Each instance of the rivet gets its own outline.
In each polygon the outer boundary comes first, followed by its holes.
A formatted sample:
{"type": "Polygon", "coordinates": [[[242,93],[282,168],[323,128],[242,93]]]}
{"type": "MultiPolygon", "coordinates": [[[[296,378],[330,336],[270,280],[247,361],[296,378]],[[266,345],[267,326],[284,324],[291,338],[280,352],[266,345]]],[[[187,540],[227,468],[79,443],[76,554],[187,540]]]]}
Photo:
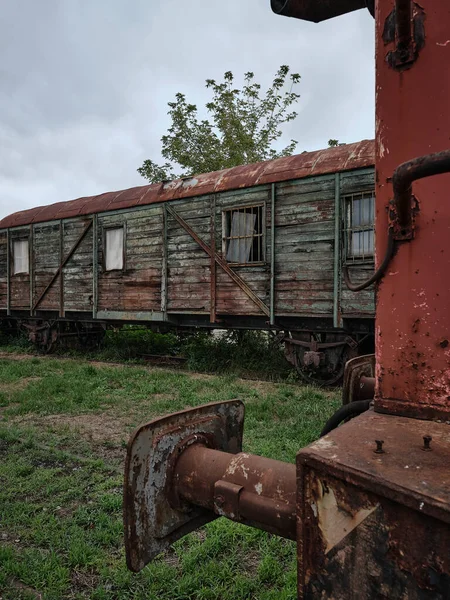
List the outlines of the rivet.
{"type": "Polygon", "coordinates": [[[375,440],[376,445],[376,449],[373,451],[377,454],[381,454],[385,452],[383,449],[384,440],[375,440]]]}
{"type": "Polygon", "coordinates": [[[423,438],[424,445],[422,449],[425,450],[431,450],[430,444],[432,440],[432,437],[429,435],[424,435],[423,438]]]}

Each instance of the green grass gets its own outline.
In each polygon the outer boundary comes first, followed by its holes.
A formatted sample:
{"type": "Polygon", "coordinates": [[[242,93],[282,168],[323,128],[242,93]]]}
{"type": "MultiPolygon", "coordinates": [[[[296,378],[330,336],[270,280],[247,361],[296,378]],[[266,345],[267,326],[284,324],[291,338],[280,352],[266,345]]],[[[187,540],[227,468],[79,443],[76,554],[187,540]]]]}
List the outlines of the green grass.
{"type": "Polygon", "coordinates": [[[246,406],[244,450],[292,462],[297,450],[316,438],[325,420],[339,404],[337,394],[325,394],[315,389],[291,385],[243,381],[231,376],[211,377],[131,366],[121,367],[90,364],[84,361],[38,358],[0,359],[0,597],[4,600],[42,599],[47,600],[91,598],[95,600],[287,600],[296,598],[295,563],[295,544],[271,535],[221,519],[177,542],[172,549],[138,574],[132,574],[125,567],[122,526],[122,472],[126,440],[135,426],[156,416],[204,403],[241,397],[246,406]]]}

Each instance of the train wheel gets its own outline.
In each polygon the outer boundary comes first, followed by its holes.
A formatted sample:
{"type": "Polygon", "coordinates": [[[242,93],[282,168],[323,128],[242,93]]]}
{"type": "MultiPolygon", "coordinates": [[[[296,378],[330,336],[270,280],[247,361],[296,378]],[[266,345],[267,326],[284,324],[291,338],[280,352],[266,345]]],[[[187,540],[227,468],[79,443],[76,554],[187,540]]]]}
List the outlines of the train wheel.
{"type": "Polygon", "coordinates": [[[322,386],[332,386],[338,384],[343,376],[346,362],[358,354],[357,345],[351,338],[342,334],[330,333],[304,333],[292,332],[285,340],[285,355],[288,361],[295,366],[301,378],[307,383],[322,386]]]}
{"type": "Polygon", "coordinates": [[[58,324],[52,324],[46,323],[39,328],[35,336],[34,341],[36,347],[38,351],[42,353],[47,354],[51,353],[55,348],[58,342],[60,335],[58,324]]]}

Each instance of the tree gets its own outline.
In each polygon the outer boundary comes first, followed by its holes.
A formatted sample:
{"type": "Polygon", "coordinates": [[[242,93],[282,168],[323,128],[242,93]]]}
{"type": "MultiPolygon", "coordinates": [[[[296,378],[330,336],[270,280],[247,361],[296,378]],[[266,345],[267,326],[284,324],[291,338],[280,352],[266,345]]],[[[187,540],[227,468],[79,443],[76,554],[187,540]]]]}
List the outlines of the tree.
{"type": "Polygon", "coordinates": [[[284,65],[279,68],[269,88],[261,95],[261,85],[254,81],[254,72],[245,73],[245,84],[241,90],[234,87],[234,74],[229,71],[224,74],[223,81],[219,83],[212,79],[206,79],[206,88],[212,91],[212,99],[205,105],[210,119],[199,119],[197,106],[188,102],[185,95],[181,93],[176,94],[175,101],[168,103],[170,117],[172,122],[167,134],[161,138],[162,146],[161,154],[166,161],[162,166],[150,160],[145,160],[138,172],[151,182],[155,182],[193,175],[290,155],[294,152],[297,142],[293,139],[283,150],[277,151],[273,146],[282,135],[282,125],[296,118],[297,113],[290,110],[292,105],[297,102],[300,96],[293,90],[300,80],[300,74],[290,72],[290,68],[284,65]]]}
{"type": "Polygon", "coordinates": [[[339,140],[335,139],[329,139],[328,144],[329,147],[337,147],[339,144],[339,140]]]}

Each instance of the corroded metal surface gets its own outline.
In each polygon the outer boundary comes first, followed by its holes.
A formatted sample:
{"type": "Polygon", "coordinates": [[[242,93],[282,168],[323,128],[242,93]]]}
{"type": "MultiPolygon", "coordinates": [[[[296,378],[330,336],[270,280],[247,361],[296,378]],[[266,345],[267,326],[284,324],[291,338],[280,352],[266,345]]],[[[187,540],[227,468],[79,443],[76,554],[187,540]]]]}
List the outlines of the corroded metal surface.
{"type": "Polygon", "coordinates": [[[244,409],[242,402],[235,400],[227,402],[210,404],[170,415],[151,422],[139,428],[132,436],[129,443],[125,468],[124,507],[125,544],[127,564],[131,570],[138,571],[176,540],[215,518],[214,513],[199,507],[190,506],[189,508],[170,506],[167,487],[173,462],[179,448],[185,449],[190,443],[201,441],[209,444],[214,448],[234,454],[241,450],[244,409]]]}
{"type": "Polygon", "coordinates": [[[443,600],[447,598],[450,582],[450,465],[450,425],[377,414],[369,411],[298,453],[297,470],[299,487],[298,504],[298,538],[299,598],[303,600],[321,598],[333,600],[371,600],[375,598],[393,598],[413,600],[443,600]],[[376,440],[382,438],[383,452],[378,453],[376,440]],[[425,450],[428,442],[431,450],[425,450]]]}
{"type": "Polygon", "coordinates": [[[368,411],[344,425],[299,452],[297,460],[298,465],[304,462],[310,465],[314,464],[339,476],[349,483],[360,485],[366,489],[375,493],[381,493],[393,501],[400,501],[405,505],[446,522],[450,523],[450,426],[445,424],[380,414],[368,411]],[[432,451],[423,452],[424,436],[432,436],[432,451]],[[375,454],[376,445],[375,440],[383,440],[383,454],[375,454]]]}
{"type": "MultiPolygon", "coordinates": [[[[438,153],[448,148],[450,79],[441,75],[450,61],[449,27],[450,23],[450,5],[446,2],[420,2],[424,14],[425,42],[418,59],[411,68],[400,73],[389,65],[385,58],[396,48],[395,35],[386,36],[395,2],[391,1],[378,2],[377,17],[378,50],[377,55],[377,184],[376,243],[377,261],[381,262],[386,243],[389,219],[388,207],[393,206],[394,190],[408,200],[410,184],[416,201],[417,210],[414,219],[414,239],[399,244],[377,292],[376,341],[377,387],[375,401],[375,410],[427,419],[449,419],[450,411],[450,320],[446,275],[450,270],[449,226],[450,204],[447,199],[450,182],[450,175],[446,174],[413,182],[414,169],[423,167],[416,162],[406,163],[417,157],[438,153]],[[403,162],[405,175],[393,186],[392,175],[403,162]]],[[[410,211],[404,200],[400,205],[402,218],[408,224],[410,211]]],[[[419,4],[411,3],[415,12],[419,4]]]]}
{"type": "Polygon", "coordinates": [[[297,155],[249,165],[240,166],[225,170],[159,184],[153,184],[116,192],[105,193],[97,196],[82,198],[66,202],[62,202],[15,213],[0,220],[0,228],[13,227],[26,224],[42,222],[139,206],[202,195],[229,190],[244,188],[281,181],[372,166],[374,162],[374,141],[366,140],[360,142],[313,152],[307,152],[297,155]]]}
{"type": "Polygon", "coordinates": [[[176,497],[181,498],[193,505],[201,506],[229,519],[260,528],[290,539],[296,539],[296,488],[295,465],[242,452],[234,455],[212,449],[200,444],[193,444],[180,455],[174,470],[173,489],[176,497]]]}

